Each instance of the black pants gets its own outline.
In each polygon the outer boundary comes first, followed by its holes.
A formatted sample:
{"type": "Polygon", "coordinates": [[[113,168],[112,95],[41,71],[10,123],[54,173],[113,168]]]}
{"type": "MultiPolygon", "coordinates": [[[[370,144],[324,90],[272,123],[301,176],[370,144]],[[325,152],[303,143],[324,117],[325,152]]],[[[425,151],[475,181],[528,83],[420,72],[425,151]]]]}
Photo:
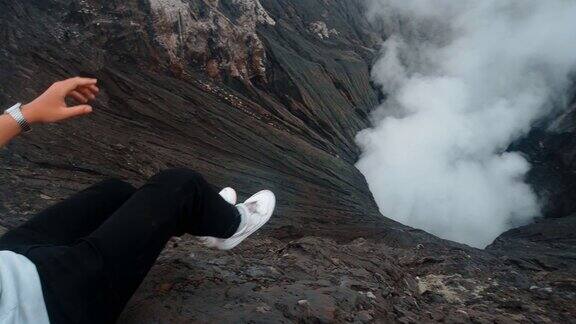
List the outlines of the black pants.
{"type": "Polygon", "coordinates": [[[9,250],[24,255],[37,266],[51,323],[111,323],[115,322],[128,301],[141,283],[169,239],[187,233],[198,236],[231,237],[239,227],[240,217],[236,208],[224,201],[198,173],[185,169],[175,169],[162,172],[150,179],[148,183],[138,190],[119,180],[108,180],[94,186],[40,213],[21,226],[5,234],[0,240],[0,250],[9,250]]]}

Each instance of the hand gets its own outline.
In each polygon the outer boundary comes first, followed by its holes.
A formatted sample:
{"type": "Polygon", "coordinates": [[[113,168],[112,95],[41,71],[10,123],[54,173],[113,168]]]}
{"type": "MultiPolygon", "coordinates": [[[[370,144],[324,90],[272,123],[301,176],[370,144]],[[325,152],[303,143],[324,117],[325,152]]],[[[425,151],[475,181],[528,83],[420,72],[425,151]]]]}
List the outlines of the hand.
{"type": "Polygon", "coordinates": [[[40,123],[50,123],[57,122],[88,114],[92,112],[92,107],[86,103],[90,100],[94,100],[99,91],[96,79],[76,77],[54,83],[52,86],[36,99],[28,104],[22,106],[22,112],[29,124],[40,123]],[[68,96],[81,105],[68,107],[65,100],[68,96]]]}

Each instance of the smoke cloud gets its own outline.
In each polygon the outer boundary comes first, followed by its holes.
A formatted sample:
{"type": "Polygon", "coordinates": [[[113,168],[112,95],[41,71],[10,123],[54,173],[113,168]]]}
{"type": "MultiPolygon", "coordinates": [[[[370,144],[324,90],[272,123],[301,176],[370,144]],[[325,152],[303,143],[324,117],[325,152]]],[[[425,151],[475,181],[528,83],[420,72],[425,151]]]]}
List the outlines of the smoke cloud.
{"type": "Polygon", "coordinates": [[[576,2],[559,0],[371,0],[369,7],[370,18],[380,21],[390,36],[383,45],[381,56],[373,68],[373,77],[388,98],[373,114],[374,127],[361,132],[356,140],[364,152],[357,166],[364,174],[383,214],[405,224],[425,230],[444,238],[483,248],[505,230],[528,223],[539,214],[539,204],[533,191],[523,180],[531,165],[518,153],[506,151],[511,143],[527,133],[535,121],[564,106],[564,96],[570,83],[569,75],[576,65],[576,2]]]}

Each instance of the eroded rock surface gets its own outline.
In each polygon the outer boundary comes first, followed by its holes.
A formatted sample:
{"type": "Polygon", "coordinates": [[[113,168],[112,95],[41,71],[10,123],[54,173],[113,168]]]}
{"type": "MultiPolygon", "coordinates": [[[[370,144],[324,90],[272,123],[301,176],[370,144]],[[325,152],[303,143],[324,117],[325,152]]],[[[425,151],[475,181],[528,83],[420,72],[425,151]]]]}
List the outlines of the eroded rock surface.
{"type": "Polygon", "coordinates": [[[216,78],[227,76],[236,77],[248,81],[256,77],[265,83],[266,77],[266,54],[263,42],[256,32],[258,25],[265,25],[274,26],[276,22],[262,6],[259,0],[243,0],[221,1],[206,0],[202,1],[170,0],[151,0],[152,24],[155,34],[155,38],[169,55],[171,63],[183,69],[190,64],[203,67],[209,76],[216,78]]]}
{"type": "Polygon", "coordinates": [[[265,187],[277,192],[279,204],[275,217],[256,237],[232,252],[207,251],[188,237],[173,239],[122,317],[123,323],[234,322],[462,322],[570,322],[576,315],[576,295],[573,218],[550,219],[503,234],[486,252],[444,241],[381,216],[362,176],[353,166],[359,153],[354,143],[355,133],[369,125],[368,114],[378,102],[378,95],[371,86],[369,70],[384,34],[365,20],[361,0],[149,0],[107,1],[92,0],[0,1],[0,105],[29,100],[54,81],[80,73],[99,77],[103,91],[92,116],[64,124],[40,127],[0,152],[0,225],[10,229],[27,219],[31,214],[99,180],[115,176],[139,184],[156,172],[167,167],[186,166],[201,171],[216,187],[234,185],[243,197],[265,187]]]}

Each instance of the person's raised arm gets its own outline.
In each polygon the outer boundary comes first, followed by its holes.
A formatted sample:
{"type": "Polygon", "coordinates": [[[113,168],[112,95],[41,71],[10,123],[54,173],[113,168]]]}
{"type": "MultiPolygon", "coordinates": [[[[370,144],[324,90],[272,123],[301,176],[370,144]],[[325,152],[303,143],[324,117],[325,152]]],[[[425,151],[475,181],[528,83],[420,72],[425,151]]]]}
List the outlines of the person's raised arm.
{"type": "MultiPolygon", "coordinates": [[[[30,103],[21,106],[20,110],[23,117],[28,124],[50,123],[57,122],[88,114],[92,112],[92,107],[86,104],[91,100],[94,100],[99,91],[96,79],[84,78],[77,77],[55,83],[40,96],[30,103]],[[65,100],[68,96],[81,105],[69,107],[65,100]]],[[[0,148],[4,146],[11,140],[22,132],[22,127],[14,117],[7,113],[0,115],[0,148]]]]}

